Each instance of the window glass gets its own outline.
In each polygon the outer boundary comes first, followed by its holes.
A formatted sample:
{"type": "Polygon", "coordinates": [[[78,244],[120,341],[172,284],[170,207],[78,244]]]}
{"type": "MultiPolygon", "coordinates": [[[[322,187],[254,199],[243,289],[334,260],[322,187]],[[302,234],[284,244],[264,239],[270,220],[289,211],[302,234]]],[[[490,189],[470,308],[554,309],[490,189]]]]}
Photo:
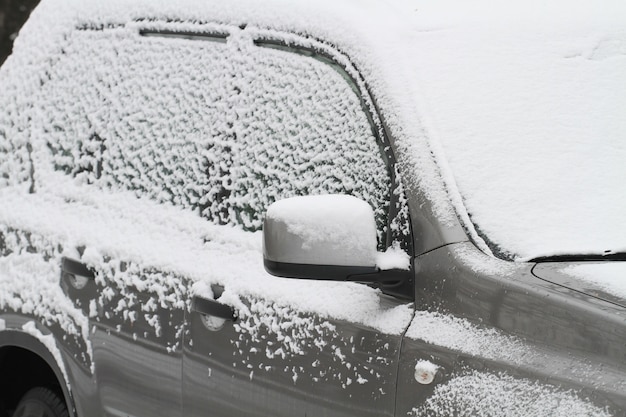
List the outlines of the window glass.
{"type": "Polygon", "coordinates": [[[86,182],[113,189],[133,190],[140,195],[192,209],[216,223],[239,225],[250,231],[261,229],[265,208],[275,200],[298,195],[344,193],[362,198],[375,208],[381,243],[386,232],[391,178],[372,128],[358,96],[343,75],[325,62],[298,53],[255,46],[250,42],[243,46],[222,38],[186,39],[167,36],[144,36],[125,28],[76,31],[62,58],[52,69],[41,93],[47,97],[39,111],[44,116],[42,125],[55,168],[86,182]]]}

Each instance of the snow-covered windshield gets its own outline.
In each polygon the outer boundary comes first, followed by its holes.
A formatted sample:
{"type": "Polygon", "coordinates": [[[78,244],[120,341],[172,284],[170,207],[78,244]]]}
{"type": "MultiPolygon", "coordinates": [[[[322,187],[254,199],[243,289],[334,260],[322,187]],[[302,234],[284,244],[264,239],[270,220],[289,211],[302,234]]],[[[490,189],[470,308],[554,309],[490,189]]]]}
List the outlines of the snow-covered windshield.
{"type": "Polygon", "coordinates": [[[412,38],[424,64],[414,68],[424,108],[428,111],[431,137],[439,146],[449,187],[458,199],[457,211],[467,213],[466,224],[475,228],[475,239],[484,241],[497,256],[521,260],[560,254],[600,254],[626,251],[626,194],[623,189],[626,178],[626,31],[624,6],[616,6],[612,12],[604,11],[603,6],[590,10],[550,10],[558,4],[509,11],[485,10],[485,16],[456,21],[454,13],[442,6],[422,7],[422,19],[415,18],[421,28],[412,38]]]}

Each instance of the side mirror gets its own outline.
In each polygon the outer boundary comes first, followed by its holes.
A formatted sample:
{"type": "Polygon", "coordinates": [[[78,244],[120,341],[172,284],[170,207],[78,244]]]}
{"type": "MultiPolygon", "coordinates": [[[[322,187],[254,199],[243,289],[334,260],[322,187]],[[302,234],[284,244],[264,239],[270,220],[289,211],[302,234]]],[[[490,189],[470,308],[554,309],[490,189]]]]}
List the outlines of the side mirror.
{"type": "Polygon", "coordinates": [[[404,282],[410,274],[408,268],[401,270],[393,269],[381,271],[376,265],[378,254],[376,250],[376,227],[373,210],[367,203],[355,197],[346,195],[319,195],[290,198],[276,202],[268,208],[263,226],[264,260],[264,267],[270,274],[283,277],[313,279],[366,282],[382,284],[404,282]]]}

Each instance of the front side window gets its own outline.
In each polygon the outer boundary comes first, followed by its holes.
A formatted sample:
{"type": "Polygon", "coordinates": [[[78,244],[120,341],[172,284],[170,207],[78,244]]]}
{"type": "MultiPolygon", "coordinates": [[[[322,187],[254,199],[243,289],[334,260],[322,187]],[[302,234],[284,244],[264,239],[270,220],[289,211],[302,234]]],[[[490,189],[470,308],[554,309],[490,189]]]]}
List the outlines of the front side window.
{"type": "Polygon", "coordinates": [[[37,111],[46,115],[41,126],[54,168],[85,182],[115,190],[132,190],[138,195],[192,209],[214,223],[238,225],[249,231],[260,230],[266,207],[277,200],[291,196],[336,193],[351,194],[368,202],[374,208],[383,247],[387,229],[392,177],[374,127],[355,87],[343,73],[322,60],[285,48],[278,49],[256,45],[239,32],[185,34],[120,28],[75,31],[64,54],[51,71],[41,93],[47,97],[37,111]]]}

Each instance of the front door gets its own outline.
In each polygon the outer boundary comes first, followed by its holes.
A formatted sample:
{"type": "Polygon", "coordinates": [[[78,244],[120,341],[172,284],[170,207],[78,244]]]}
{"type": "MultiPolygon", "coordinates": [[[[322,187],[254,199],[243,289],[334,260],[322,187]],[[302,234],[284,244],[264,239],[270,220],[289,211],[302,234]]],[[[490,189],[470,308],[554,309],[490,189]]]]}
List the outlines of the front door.
{"type": "MultiPolygon", "coordinates": [[[[184,347],[184,416],[389,416],[394,415],[395,392],[401,337],[399,332],[411,310],[392,299],[386,307],[372,308],[369,313],[372,321],[385,316],[390,320],[398,320],[392,328],[377,328],[347,320],[329,319],[291,307],[288,302],[280,303],[265,299],[245,299],[245,307],[238,310],[239,316],[236,321],[226,320],[221,327],[215,325],[215,317],[202,312],[200,308],[192,310],[188,320],[189,334],[184,347]]],[[[328,297],[336,297],[337,304],[355,288],[329,289],[328,297]]],[[[385,295],[371,294],[370,303],[374,306],[377,300],[385,303],[385,295]]],[[[313,297],[320,295],[318,287],[308,289],[313,297]]],[[[301,291],[307,291],[307,284],[299,286],[301,291]]],[[[361,308],[355,313],[367,313],[361,308]]],[[[278,277],[265,279],[280,281],[278,277]]],[[[343,306],[354,304],[348,301],[343,306]]]]}
{"type": "Polygon", "coordinates": [[[413,312],[411,305],[361,284],[296,280],[272,277],[263,270],[260,232],[265,209],[276,200],[293,196],[336,193],[356,196],[370,203],[376,215],[380,250],[410,235],[405,211],[392,197],[393,177],[389,151],[368,101],[360,93],[362,85],[355,81],[356,71],[331,62],[332,51],[318,52],[313,45],[303,49],[272,34],[249,28],[229,33],[223,67],[233,72],[229,82],[233,92],[221,103],[210,103],[228,113],[229,142],[209,149],[208,170],[221,179],[206,207],[213,218],[236,227],[224,226],[224,233],[208,239],[207,254],[211,267],[190,293],[183,354],[183,412],[185,416],[393,416],[401,337],[413,312]]]}

